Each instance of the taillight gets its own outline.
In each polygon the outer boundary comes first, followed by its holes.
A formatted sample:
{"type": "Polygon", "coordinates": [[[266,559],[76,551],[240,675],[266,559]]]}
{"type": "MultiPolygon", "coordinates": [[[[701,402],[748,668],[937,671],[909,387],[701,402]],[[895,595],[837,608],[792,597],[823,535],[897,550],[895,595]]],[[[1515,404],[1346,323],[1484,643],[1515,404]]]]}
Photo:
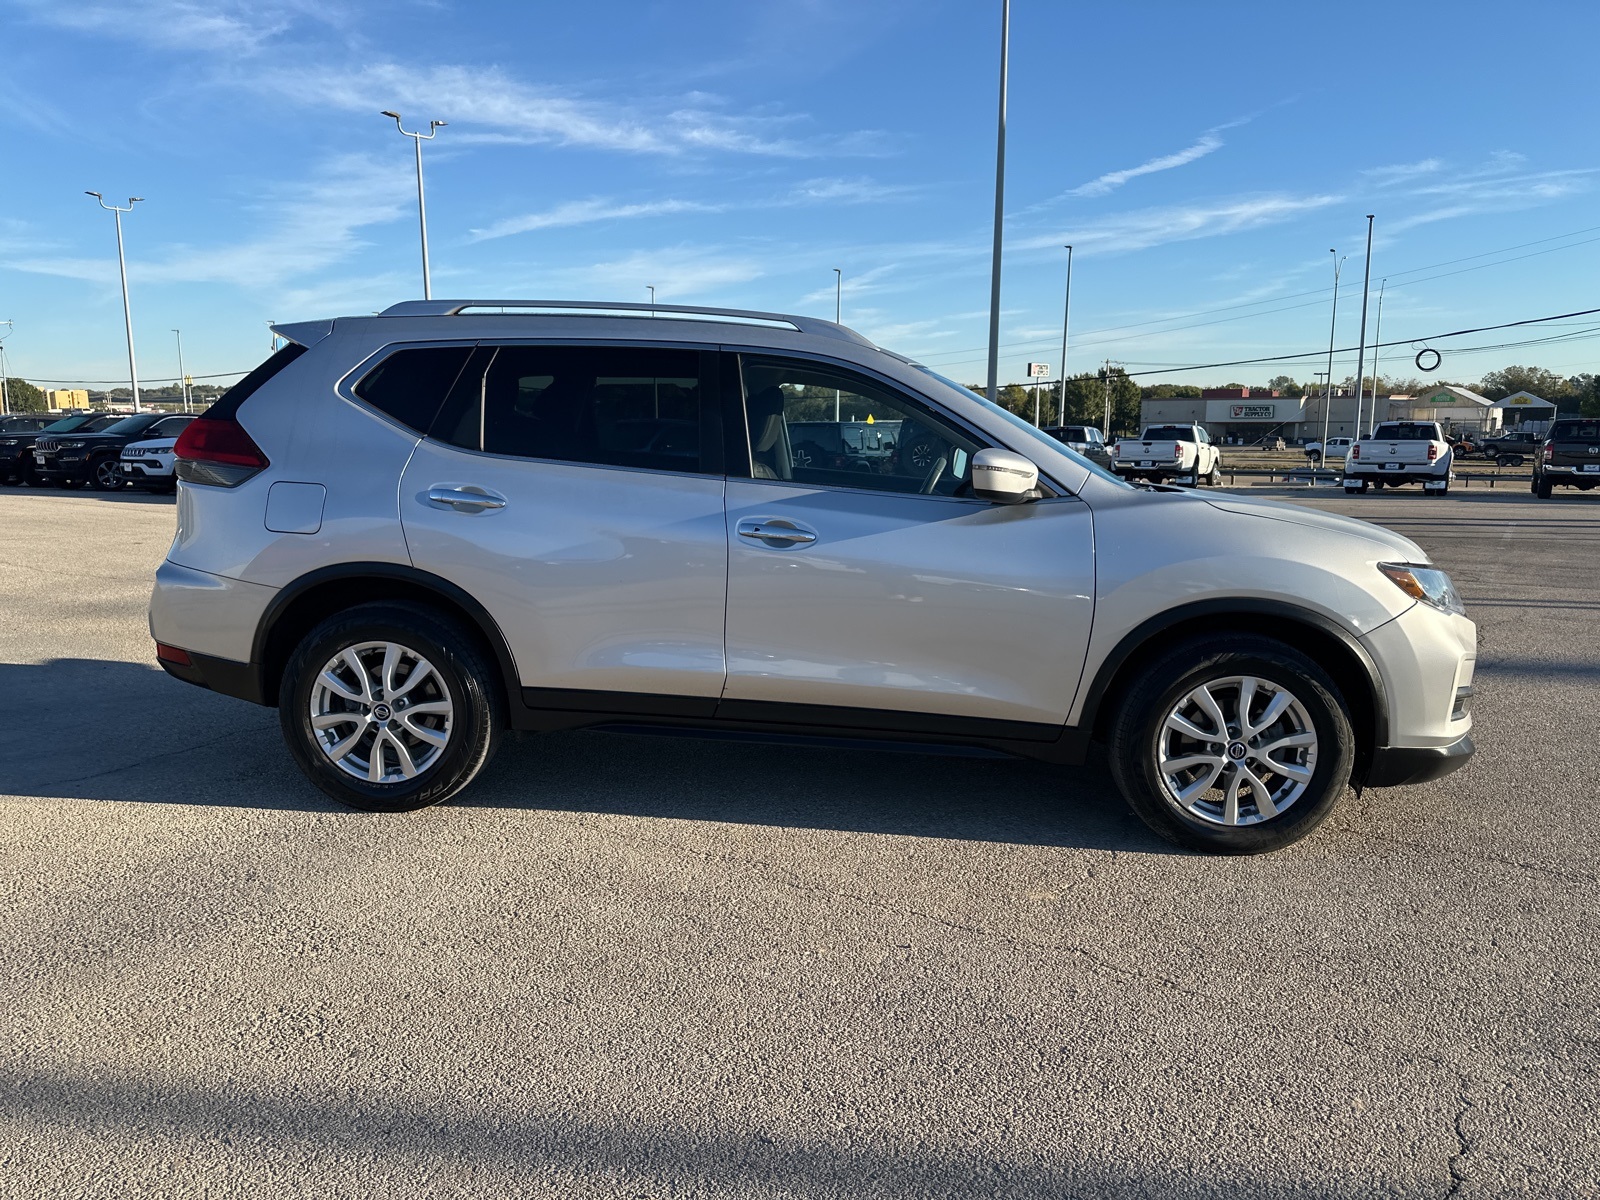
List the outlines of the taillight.
{"type": "Polygon", "coordinates": [[[1115,458],[1120,458],[1120,444],[1114,444],[1111,448],[1111,456],[1115,458]]]}
{"type": "Polygon", "coordinates": [[[236,487],[270,466],[270,462],[237,420],[202,417],[190,423],[181,433],[174,447],[176,476],[185,482],[224,487],[236,487]]]}
{"type": "Polygon", "coordinates": [[[1353,460],[1359,460],[1359,443],[1352,443],[1348,452],[1348,457],[1353,460]]]}
{"type": "Polygon", "coordinates": [[[1543,447],[1543,457],[1546,462],[1553,460],[1553,443],[1546,442],[1543,447]]]}
{"type": "Polygon", "coordinates": [[[1437,446],[1430,442],[1427,448],[1427,460],[1430,462],[1436,461],[1438,454],[1437,446]]]}

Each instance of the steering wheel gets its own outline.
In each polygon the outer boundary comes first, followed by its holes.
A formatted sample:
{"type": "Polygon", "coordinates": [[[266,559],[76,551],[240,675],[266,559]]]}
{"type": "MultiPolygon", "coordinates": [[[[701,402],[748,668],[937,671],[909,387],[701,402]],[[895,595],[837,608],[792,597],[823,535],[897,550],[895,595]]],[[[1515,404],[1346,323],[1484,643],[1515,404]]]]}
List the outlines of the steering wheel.
{"type": "Polygon", "coordinates": [[[931,466],[919,489],[919,493],[924,495],[931,494],[943,475],[948,464],[948,458],[944,455],[940,455],[931,466]]]}

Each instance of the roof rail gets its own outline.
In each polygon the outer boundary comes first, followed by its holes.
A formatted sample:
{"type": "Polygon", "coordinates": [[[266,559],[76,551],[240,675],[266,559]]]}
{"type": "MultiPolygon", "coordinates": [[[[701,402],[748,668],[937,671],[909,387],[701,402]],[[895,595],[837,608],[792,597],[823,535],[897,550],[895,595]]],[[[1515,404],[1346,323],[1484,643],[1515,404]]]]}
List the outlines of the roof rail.
{"type": "Polygon", "coordinates": [[[785,326],[800,333],[837,338],[866,345],[873,345],[857,332],[841,324],[811,317],[751,310],[625,302],[533,300],[472,299],[405,301],[393,305],[378,314],[384,317],[455,316],[469,309],[508,309],[618,316],[650,315],[674,319],[705,319],[716,322],[785,326]]]}

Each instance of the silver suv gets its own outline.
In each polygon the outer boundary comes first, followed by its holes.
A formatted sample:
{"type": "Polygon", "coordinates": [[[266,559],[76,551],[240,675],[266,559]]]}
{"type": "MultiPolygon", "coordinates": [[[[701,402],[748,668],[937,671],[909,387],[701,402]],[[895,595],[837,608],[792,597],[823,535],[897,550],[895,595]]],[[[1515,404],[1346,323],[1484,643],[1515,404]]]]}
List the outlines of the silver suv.
{"type": "Polygon", "coordinates": [[[1190,848],[1244,853],[1282,846],[1314,829],[1346,790],[1434,780],[1467,761],[1476,632],[1449,580],[1412,541],[1372,525],[1283,504],[1125,483],[978,395],[836,324],[801,316],[612,304],[431,300],[398,304],[380,315],[278,326],[288,344],[239,384],[178,440],[178,533],[157,577],[149,618],[159,663],[175,677],[278,709],[288,746],[310,778],[334,799],[365,810],[410,810],[454,796],[485,766],[503,729],[552,730],[620,723],[977,745],[1070,766],[1101,741],[1128,804],[1159,833],[1190,848]]]}

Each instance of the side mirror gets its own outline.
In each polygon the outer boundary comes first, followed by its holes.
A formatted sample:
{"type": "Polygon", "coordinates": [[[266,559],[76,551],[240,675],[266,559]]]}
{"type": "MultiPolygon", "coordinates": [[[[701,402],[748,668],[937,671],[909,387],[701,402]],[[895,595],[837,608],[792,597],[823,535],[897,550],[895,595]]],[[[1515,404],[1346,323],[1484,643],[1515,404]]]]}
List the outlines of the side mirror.
{"type": "Polygon", "coordinates": [[[997,448],[984,448],[974,454],[971,467],[971,483],[973,492],[977,497],[994,503],[1013,504],[1021,503],[1033,498],[1038,480],[1038,470],[1035,464],[1020,454],[997,448]]]}

